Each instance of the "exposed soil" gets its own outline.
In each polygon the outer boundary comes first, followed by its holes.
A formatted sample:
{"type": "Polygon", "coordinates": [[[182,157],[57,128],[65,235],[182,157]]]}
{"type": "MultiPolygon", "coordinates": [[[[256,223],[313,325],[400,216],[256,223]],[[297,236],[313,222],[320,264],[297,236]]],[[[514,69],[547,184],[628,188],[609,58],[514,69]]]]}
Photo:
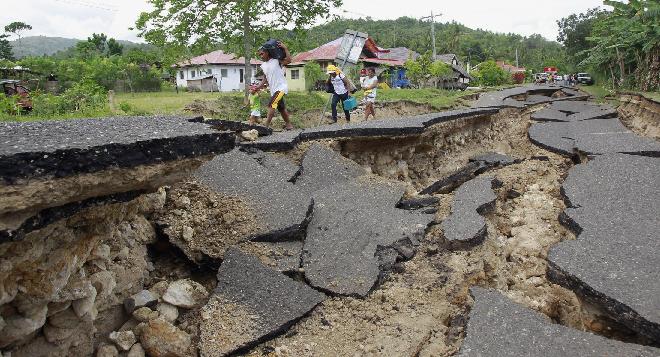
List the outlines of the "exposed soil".
{"type": "Polygon", "coordinates": [[[619,98],[621,105],[617,108],[622,123],[631,130],[639,135],[649,137],[660,140],[660,103],[640,95],[632,94],[622,94],[619,98]]]}
{"type": "Polygon", "coordinates": [[[164,232],[169,238],[172,243],[184,251],[187,256],[199,263],[209,259],[220,259],[228,248],[245,240],[260,229],[260,225],[254,212],[240,198],[227,196],[212,191],[194,181],[185,181],[174,186],[168,190],[165,206],[157,215],[156,220],[163,228],[164,232]]]}

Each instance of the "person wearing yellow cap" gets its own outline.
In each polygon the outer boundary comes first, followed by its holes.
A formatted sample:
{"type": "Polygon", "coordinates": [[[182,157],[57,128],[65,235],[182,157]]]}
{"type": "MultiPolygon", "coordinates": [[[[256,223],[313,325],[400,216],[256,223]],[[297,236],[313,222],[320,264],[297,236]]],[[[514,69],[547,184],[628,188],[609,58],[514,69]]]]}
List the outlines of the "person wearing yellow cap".
{"type": "MultiPolygon", "coordinates": [[[[341,101],[343,106],[344,101],[348,99],[349,97],[348,89],[349,85],[347,79],[340,69],[335,66],[331,64],[328,66],[326,71],[329,76],[327,82],[332,88],[333,94],[331,103],[332,113],[332,120],[335,124],[337,121],[337,104],[341,101]]],[[[350,113],[348,110],[344,110],[346,120],[350,122],[350,113]]]]}

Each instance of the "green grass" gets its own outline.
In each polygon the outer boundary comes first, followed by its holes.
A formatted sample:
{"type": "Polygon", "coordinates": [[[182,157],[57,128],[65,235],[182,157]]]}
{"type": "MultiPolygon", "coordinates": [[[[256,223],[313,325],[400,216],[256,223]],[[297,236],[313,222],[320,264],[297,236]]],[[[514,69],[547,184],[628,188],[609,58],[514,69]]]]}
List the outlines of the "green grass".
{"type": "MultiPolygon", "coordinates": [[[[474,93],[473,91],[444,90],[438,89],[379,89],[377,96],[377,101],[385,102],[408,101],[420,104],[425,104],[429,105],[436,110],[444,110],[456,107],[461,105],[465,102],[461,97],[474,93]]],[[[357,98],[362,98],[362,90],[356,93],[357,98]]]]}
{"type": "Polygon", "coordinates": [[[598,85],[593,85],[589,86],[583,85],[578,85],[579,89],[585,92],[586,92],[595,98],[597,102],[602,102],[606,101],[605,97],[610,96],[614,93],[602,86],[598,85]]]}
{"type": "MultiPolygon", "coordinates": [[[[51,120],[130,115],[183,115],[202,114],[208,117],[223,118],[237,120],[246,120],[250,111],[243,105],[243,92],[216,93],[175,91],[169,91],[138,93],[116,93],[114,100],[114,110],[110,110],[110,105],[98,110],[83,112],[68,113],[64,115],[40,116],[32,114],[17,116],[0,114],[0,120],[18,121],[51,120]]],[[[460,98],[475,92],[469,91],[451,91],[435,89],[379,89],[377,101],[382,102],[391,102],[404,101],[431,106],[433,110],[444,110],[464,105],[466,100],[460,98]]],[[[296,115],[321,110],[327,102],[330,94],[323,92],[291,92],[285,97],[287,108],[291,111],[294,124],[299,127],[303,126],[302,122],[296,121],[296,115]]],[[[262,91],[260,95],[263,116],[270,95],[267,91],[262,91]]],[[[359,91],[353,95],[359,99],[363,98],[363,92],[359,91]]]]}

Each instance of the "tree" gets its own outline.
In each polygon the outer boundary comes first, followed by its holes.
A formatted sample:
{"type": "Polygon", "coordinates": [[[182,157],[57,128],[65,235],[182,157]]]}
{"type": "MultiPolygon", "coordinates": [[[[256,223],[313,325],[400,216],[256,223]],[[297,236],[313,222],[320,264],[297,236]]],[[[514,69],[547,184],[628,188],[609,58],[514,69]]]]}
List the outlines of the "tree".
{"type": "Polygon", "coordinates": [[[496,86],[504,84],[509,83],[511,79],[511,75],[498,66],[495,61],[490,60],[480,64],[478,70],[472,73],[472,74],[477,80],[480,84],[488,86],[496,86]]]}
{"type": "Polygon", "coordinates": [[[30,30],[32,30],[32,26],[27,24],[23,22],[20,22],[16,21],[18,22],[13,22],[8,25],[6,25],[4,29],[5,31],[13,34],[17,36],[19,51],[21,48],[21,36],[22,32],[30,30]]]}
{"type": "Polygon", "coordinates": [[[300,0],[217,0],[213,1],[193,0],[148,0],[154,10],[141,13],[136,23],[136,27],[147,41],[158,46],[175,45],[182,46],[191,45],[195,48],[213,46],[221,43],[230,51],[243,54],[245,61],[244,81],[246,96],[252,74],[250,63],[255,45],[264,40],[274,29],[288,27],[298,30],[310,24],[317,18],[330,18],[329,8],[341,6],[343,0],[318,0],[314,1],[300,0]]]}
{"type": "Polygon", "coordinates": [[[557,24],[559,28],[559,33],[557,40],[565,46],[567,54],[573,57],[576,64],[584,59],[584,55],[578,55],[592,46],[587,39],[591,34],[593,25],[599,17],[603,15],[604,11],[598,8],[588,9],[586,13],[572,14],[565,18],[558,20],[557,24]]]}
{"type": "Polygon", "coordinates": [[[433,78],[434,82],[434,88],[436,88],[439,81],[447,77],[453,73],[453,70],[451,66],[441,61],[434,61],[429,67],[429,75],[433,78]]]}
{"type": "Polygon", "coordinates": [[[613,86],[623,86],[650,91],[660,89],[660,26],[660,3],[656,0],[631,0],[626,3],[617,1],[605,0],[604,4],[614,7],[612,11],[606,13],[593,24],[592,34],[586,39],[592,43],[591,48],[585,51],[586,57],[580,64],[584,66],[592,66],[610,74],[613,86]]]}
{"type": "Polygon", "coordinates": [[[8,35],[4,34],[0,34],[0,60],[4,59],[5,60],[14,60],[13,52],[12,51],[12,47],[10,43],[7,39],[8,35]]]}
{"type": "Polygon", "coordinates": [[[313,91],[316,85],[320,80],[324,78],[325,75],[322,69],[318,63],[313,61],[308,61],[304,66],[305,84],[307,91],[313,91]]]}
{"type": "Polygon", "coordinates": [[[105,34],[101,33],[99,34],[93,33],[92,36],[87,38],[87,42],[93,44],[97,51],[101,54],[105,52],[106,47],[107,37],[105,34]]]}
{"type": "Polygon", "coordinates": [[[122,45],[117,41],[114,38],[110,38],[107,42],[107,52],[108,56],[119,55],[121,55],[123,51],[123,45],[122,45]]]}

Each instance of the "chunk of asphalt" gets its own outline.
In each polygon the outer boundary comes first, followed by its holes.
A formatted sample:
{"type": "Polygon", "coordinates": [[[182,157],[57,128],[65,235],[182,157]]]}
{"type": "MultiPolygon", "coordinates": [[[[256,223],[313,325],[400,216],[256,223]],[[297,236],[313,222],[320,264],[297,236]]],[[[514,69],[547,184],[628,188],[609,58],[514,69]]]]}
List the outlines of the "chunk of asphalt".
{"type": "Polygon", "coordinates": [[[420,195],[425,195],[437,193],[447,193],[451,192],[464,183],[472,179],[478,175],[494,168],[506,166],[517,162],[517,160],[509,156],[492,152],[488,152],[470,158],[468,164],[458,170],[426,187],[419,192],[420,195]]]}
{"type": "Polygon", "coordinates": [[[258,138],[256,141],[240,143],[241,147],[256,149],[264,151],[285,151],[292,150],[299,143],[302,130],[289,130],[291,131],[278,132],[271,134],[273,135],[258,138]]]}
{"type": "Polygon", "coordinates": [[[483,162],[479,161],[473,161],[458,170],[426,187],[419,192],[420,195],[424,195],[438,193],[447,193],[451,192],[456,188],[475,177],[478,170],[482,169],[484,166],[483,162]]]}
{"type": "Polygon", "coordinates": [[[251,155],[256,161],[267,169],[276,174],[281,175],[284,181],[292,181],[299,174],[300,168],[295,162],[285,157],[259,151],[255,151],[251,155]]]}
{"type": "Polygon", "coordinates": [[[626,130],[625,131],[601,132],[576,133],[575,138],[575,145],[578,150],[589,155],[597,155],[611,153],[621,153],[660,157],[660,143],[650,138],[641,137],[630,131],[626,130]]]}
{"type": "Polygon", "coordinates": [[[428,225],[433,219],[432,215],[418,214],[394,208],[404,191],[402,186],[383,183],[365,182],[354,180],[318,191],[313,196],[315,204],[313,217],[308,225],[302,260],[306,278],[311,286],[334,294],[364,297],[372,290],[386,272],[381,271],[380,267],[392,267],[391,256],[388,264],[381,264],[384,258],[379,256],[379,251],[393,246],[400,241],[412,246],[418,245],[428,225]]]}
{"type": "Polygon", "coordinates": [[[239,132],[251,130],[256,130],[259,136],[266,136],[271,135],[274,131],[270,128],[262,125],[254,125],[236,120],[212,119],[196,118],[192,121],[204,123],[209,125],[216,130],[225,131],[239,132]]]}
{"type": "Polygon", "coordinates": [[[263,240],[277,240],[292,234],[299,234],[303,232],[312,204],[311,198],[294,187],[287,179],[290,169],[286,167],[280,167],[282,171],[278,172],[271,167],[266,167],[258,163],[252,156],[238,150],[234,150],[226,154],[218,156],[203,165],[194,175],[197,180],[211,189],[222,194],[239,197],[246,200],[252,209],[257,212],[263,226],[261,231],[250,239],[263,240]]]}
{"type": "Polygon", "coordinates": [[[509,165],[514,164],[517,160],[510,156],[493,152],[486,152],[486,153],[474,156],[469,159],[469,161],[474,162],[482,162],[485,166],[489,167],[500,167],[509,165]]]}
{"type": "Polygon", "coordinates": [[[365,170],[355,162],[344,157],[330,149],[322,145],[315,143],[304,154],[299,175],[295,182],[295,186],[300,189],[307,192],[311,192],[323,189],[335,184],[341,184],[358,177],[366,174],[365,170]]]}
{"type": "MultiPolygon", "coordinates": [[[[480,95],[479,99],[474,103],[472,107],[499,107],[503,106],[524,107],[526,104],[522,101],[518,101],[511,98],[514,97],[524,95],[541,95],[548,96],[549,101],[558,100],[555,98],[550,98],[549,96],[563,87],[549,86],[528,85],[526,86],[520,86],[492,92],[488,92],[480,95]]],[[[563,98],[559,98],[558,99],[567,100],[563,98]]]]}
{"type": "Polygon", "coordinates": [[[435,207],[439,201],[439,197],[429,196],[418,196],[407,199],[403,199],[398,203],[396,207],[402,209],[411,210],[415,210],[423,208],[431,207],[435,207]]]}
{"type": "Polygon", "coordinates": [[[378,120],[366,121],[358,123],[336,124],[330,124],[304,130],[299,137],[304,141],[330,138],[353,137],[395,136],[411,135],[423,133],[425,127],[422,122],[413,118],[403,118],[399,120],[378,120]]]}
{"type": "Polygon", "coordinates": [[[606,107],[600,107],[589,110],[585,110],[577,113],[571,114],[567,116],[568,121],[577,121],[597,119],[604,119],[615,118],[618,116],[618,112],[614,109],[606,107]]]}
{"type": "Polygon", "coordinates": [[[548,258],[550,265],[548,276],[551,281],[571,289],[591,303],[599,305],[616,321],[660,344],[660,254],[660,240],[658,236],[660,221],[658,217],[660,197],[660,158],[618,154],[601,155],[585,164],[572,168],[562,187],[562,192],[571,206],[564,211],[562,222],[578,235],[577,240],[561,242],[550,250],[548,258]]]}
{"type": "Polygon", "coordinates": [[[454,199],[449,217],[441,223],[445,238],[450,245],[463,243],[470,245],[479,244],[486,236],[487,232],[486,221],[482,215],[487,213],[493,209],[496,197],[492,189],[493,177],[478,177],[461,185],[455,192],[454,199]]]}
{"type": "Polygon", "coordinates": [[[546,150],[570,157],[575,155],[574,151],[575,145],[573,139],[567,136],[570,135],[570,126],[560,122],[547,122],[545,123],[532,123],[528,130],[528,137],[532,143],[546,150]]]}
{"type": "Polygon", "coordinates": [[[558,110],[549,108],[545,108],[532,114],[530,117],[532,120],[539,121],[545,121],[564,122],[568,121],[567,114],[558,110]]]}
{"type": "Polygon", "coordinates": [[[21,122],[0,122],[0,179],[9,185],[20,179],[35,178],[47,176],[59,178],[78,174],[95,172],[110,168],[124,168],[158,163],[227,152],[234,147],[234,137],[229,133],[216,132],[204,124],[188,122],[187,118],[175,117],[108,117],[108,118],[21,122]]]}
{"type": "Polygon", "coordinates": [[[585,101],[577,101],[570,100],[566,101],[556,101],[551,104],[548,108],[571,114],[592,111],[600,109],[612,109],[612,107],[606,105],[602,105],[591,102],[585,101]]]}
{"type": "Polygon", "coordinates": [[[235,248],[229,248],[217,273],[218,284],[203,312],[209,319],[201,321],[202,334],[211,333],[213,338],[200,339],[200,350],[205,353],[212,352],[217,355],[226,355],[248,349],[268,339],[284,332],[293,324],[325,299],[325,295],[272,269],[265,266],[255,257],[246,254],[235,248]],[[213,324],[220,324],[220,328],[213,329],[213,324]]]}
{"type": "Polygon", "coordinates": [[[574,329],[554,323],[544,315],[513,302],[497,291],[474,287],[469,290],[474,298],[474,303],[470,312],[465,338],[457,356],[465,357],[470,356],[499,356],[506,357],[531,356],[660,356],[660,350],[655,348],[621,342],[574,329]]]}

